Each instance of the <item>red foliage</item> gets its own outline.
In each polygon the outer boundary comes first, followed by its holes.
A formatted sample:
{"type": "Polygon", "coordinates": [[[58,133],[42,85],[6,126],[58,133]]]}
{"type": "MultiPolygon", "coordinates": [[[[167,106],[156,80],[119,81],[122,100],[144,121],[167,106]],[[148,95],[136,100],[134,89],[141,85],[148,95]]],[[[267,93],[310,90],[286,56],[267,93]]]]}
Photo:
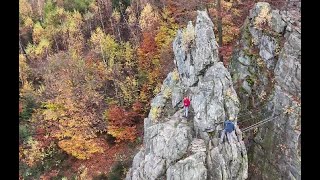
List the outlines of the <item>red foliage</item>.
{"type": "Polygon", "coordinates": [[[145,117],[144,116],[143,109],[143,104],[141,102],[137,101],[132,105],[132,109],[134,113],[137,113],[135,115],[140,117],[141,118],[145,117]]]}
{"type": "Polygon", "coordinates": [[[229,60],[232,54],[233,49],[232,44],[228,45],[225,45],[219,48],[219,53],[223,58],[223,63],[225,67],[228,67],[229,63],[229,60]]]}
{"type": "Polygon", "coordinates": [[[166,7],[168,8],[170,12],[173,12],[172,17],[173,15],[173,17],[179,25],[185,26],[188,21],[190,20],[194,20],[197,14],[196,11],[204,7],[207,4],[212,2],[209,0],[165,0],[166,7]]]}
{"type": "Polygon", "coordinates": [[[133,123],[135,115],[134,113],[126,111],[124,108],[113,105],[108,109],[107,114],[108,123],[109,125],[121,127],[126,126],[131,126],[135,123],[133,123]]]}
{"type": "Polygon", "coordinates": [[[135,103],[133,107],[134,109],[135,110],[128,111],[121,107],[119,107],[115,105],[111,106],[107,111],[108,127],[108,134],[110,134],[116,138],[116,142],[124,141],[128,140],[133,142],[136,138],[137,133],[136,124],[135,120],[141,118],[141,116],[138,111],[141,111],[142,105],[135,103]]]}
{"type": "Polygon", "coordinates": [[[84,58],[86,61],[86,65],[90,66],[94,63],[98,61],[98,57],[97,57],[96,53],[92,52],[94,51],[89,51],[85,56],[85,58],[84,58]]]}
{"type": "MultiPolygon", "coordinates": [[[[93,158],[86,160],[80,160],[73,158],[69,158],[67,163],[65,164],[69,164],[72,166],[71,167],[60,171],[60,173],[67,177],[69,178],[67,179],[72,179],[74,172],[78,172],[80,167],[83,166],[87,167],[88,177],[93,177],[98,175],[101,173],[107,174],[111,172],[112,170],[112,166],[119,161],[118,156],[119,158],[120,154],[124,161],[128,160],[130,157],[136,153],[136,148],[134,148],[130,147],[128,143],[124,142],[123,143],[119,143],[113,146],[108,145],[103,139],[99,139],[99,144],[102,144],[100,146],[104,148],[104,153],[98,154],[95,155],[95,158],[93,158]]],[[[53,175],[49,176],[52,177],[53,175]]]]}
{"type": "Polygon", "coordinates": [[[154,36],[155,36],[155,33],[153,32],[144,32],[142,35],[142,39],[143,39],[139,49],[145,54],[151,53],[155,52],[157,48],[154,36]]]}

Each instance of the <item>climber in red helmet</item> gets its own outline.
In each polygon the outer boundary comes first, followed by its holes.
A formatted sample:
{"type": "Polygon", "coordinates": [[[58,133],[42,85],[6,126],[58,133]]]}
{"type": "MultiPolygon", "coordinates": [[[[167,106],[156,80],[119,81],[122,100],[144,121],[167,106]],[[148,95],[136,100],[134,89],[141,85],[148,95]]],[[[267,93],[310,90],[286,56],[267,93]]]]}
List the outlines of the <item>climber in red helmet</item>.
{"type": "Polygon", "coordinates": [[[184,111],[185,109],[184,114],[187,119],[188,115],[188,111],[190,104],[190,99],[186,96],[185,96],[183,101],[184,105],[184,111]]]}

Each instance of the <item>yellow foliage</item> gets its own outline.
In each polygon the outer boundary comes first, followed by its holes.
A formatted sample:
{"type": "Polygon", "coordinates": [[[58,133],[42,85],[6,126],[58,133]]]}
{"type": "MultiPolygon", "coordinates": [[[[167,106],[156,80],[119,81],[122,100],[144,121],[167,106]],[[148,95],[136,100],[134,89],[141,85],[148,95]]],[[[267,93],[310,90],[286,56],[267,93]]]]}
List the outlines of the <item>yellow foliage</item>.
{"type": "Polygon", "coordinates": [[[120,82],[116,82],[118,83],[124,98],[125,105],[129,106],[131,104],[136,100],[138,95],[137,96],[138,89],[137,84],[137,80],[133,77],[127,76],[125,80],[126,81],[120,82]]]}
{"type": "Polygon", "coordinates": [[[266,96],[267,95],[265,91],[264,90],[258,95],[259,99],[264,100],[265,100],[266,96]]]}
{"type": "Polygon", "coordinates": [[[139,23],[142,30],[143,31],[147,31],[152,29],[150,29],[154,24],[155,23],[159,21],[159,16],[157,12],[153,10],[152,6],[148,3],[146,5],[141,12],[140,18],[139,19],[139,23]]]}
{"type": "Polygon", "coordinates": [[[222,26],[223,32],[223,43],[226,44],[230,43],[231,42],[236,38],[240,31],[239,28],[237,28],[230,20],[230,23],[224,23],[223,21],[223,28],[222,26]]]}
{"type": "Polygon", "coordinates": [[[161,90],[161,86],[157,85],[153,91],[153,94],[158,94],[161,90]]]}
{"type": "Polygon", "coordinates": [[[163,95],[164,93],[164,98],[167,99],[169,99],[171,96],[172,92],[170,88],[167,88],[165,89],[163,95]]]}
{"type": "Polygon", "coordinates": [[[44,85],[40,85],[38,89],[36,89],[36,94],[37,92],[40,96],[44,91],[45,93],[45,86],[44,85]]]}
{"type": "Polygon", "coordinates": [[[131,6],[128,6],[126,10],[126,14],[127,13],[129,17],[128,18],[128,22],[130,26],[134,26],[137,22],[137,20],[136,16],[131,9],[131,6]]]}
{"type": "Polygon", "coordinates": [[[158,107],[152,107],[150,110],[150,116],[152,121],[157,122],[158,121],[158,117],[160,117],[161,109],[158,107]]]}
{"type": "Polygon", "coordinates": [[[28,44],[27,48],[26,49],[26,54],[32,59],[36,59],[40,60],[40,59],[44,58],[44,57],[49,51],[49,49],[51,45],[50,41],[48,39],[42,38],[39,43],[40,44],[28,44]]]}
{"type": "Polygon", "coordinates": [[[226,90],[225,97],[230,99],[237,104],[239,104],[239,101],[235,93],[234,95],[232,92],[232,89],[230,88],[226,90]]]}
{"type": "Polygon", "coordinates": [[[29,166],[33,166],[35,163],[41,161],[44,157],[44,153],[43,155],[44,150],[40,145],[38,141],[34,140],[30,137],[27,141],[26,145],[28,148],[23,149],[22,152],[23,156],[25,157],[24,160],[29,166]]]}
{"type": "Polygon", "coordinates": [[[97,13],[99,11],[99,7],[97,6],[96,1],[91,1],[91,3],[89,5],[89,11],[95,13],[97,13]]]}
{"type": "Polygon", "coordinates": [[[234,4],[232,2],[222,1],[222,5],[223,3],[222,7],[223,5],[225,9],[228,10],[231,8],[232,8],[232,4],[234,4]]]}
{"type": "Polygon", "coordinates": [[[160,27],[157,34],[156,33],[155,40],[157,45],[159,49],[164,49],[170,47],[170,45],[172,42],[177,30],[178,26],[174,21],[174,19],[168,15],[171,13],[166,9],[163,9],[163,13],[161,15],[160,27]]]}
{"type": "Polygon", "coordinates": [[[257,64],[259,67],[263,67],[265,64],[265,63],[262,58],[261,59],[260,57],[256,59],[257,63],[257,64]]]}
{"type": "Polygon", "coordinates": [[[85,180],[90,179],[89,174],[88,176],[88,171],[87,167],[83,166],[82,166],[79,168],[80,170],[79,180],[85,180]]]}
{"type": "Polygon", "coordinates": [[[45,51],[46,50],[50,47],[50,41],[46,39],[42,38],[44,39],[41,39],[38,45],[35,50],[35,54],[38,55],[42,55],[45,51]]]}
{"type": "Polygon", "coordinates": [[[255,18],[254,23],[255,27],[260,28],[261,25],[265,23],[270,24],[271,20],[271,16],[270,9],[269,10],[268,6],[262,6],[262,7],[257,17],[255,18]]]}
{"type": "Polygon", "coordinates": [[[52,110],[48,109],[49,110],[44,110],[43,114],[44,116],[44,120],[57,120],[59,116],[60,115],[56,112],[52,110]]]}
{"type": "Polygon", "coordinates": [[[24,22],[24,26],[30,28],[32,28],[34,24],[33,20],[31,19],[33,18],[27,17],[26,17],[24,22]]]}
{"type": "Polygon", "coordinates": [[[60,118],[66,114],[62,105],[54,103],[46,102],[48,103],[44,103],[43,107],[47,108],[45,109],[44,109],[42,113],[44,117],[44,120],[56,120],[60,118]]]}
{"type": "Polygon", "coordinates": [[[35,23],[33,30],[33,32],[32,36],[33,40],[35,43],[39,43],[41,38],[43,37],[45,31],[39,22],[35,23]]]}
{"type": "Polygon", "coordinates": [[[108,34],[106,36],[103,31],[98,27],[95,32],[93,32],[91,36],[90,41],[92,44],[94,49],[97,53],[101,53],[103,58],[105,58],[104,60],[105,65],[110,68],[114,65],[117,54],[118,56],[119,45],[113,37],[108,34]]]}
{"type": "Polygon", "coordinates": [[[93,139],[86,139],[83,137],[79,136],[75,136],[71,138],[71,139],[59,141],[58,144],[60,148],[61,148],[69,154],[79,159],[88,159],[93,156],[94,153],[103,153],[103,148],[98,145],[100,144],[96,143],[93,139]]]}
{"type": "Polygon", "coordinates": [[[32,8],[29,2],[27,1],[29,0],[19,0],[19,13],[24,16],[30,16],[32,12],[32,8]]]}
{"type": "MultiPolygon", "coordinates": [[[[296,116],[300,117],[301,115],[301,102],[298,100],[293,100],[291,106],[286,106],[282,109],[284,114],[287,114],[292,116],[296,116]]],[[[292,95],[288,95],[289,98],[295,99],[292,95]]],[[[298,128],[299,130],[299,127],[298,128]]]]}
{"type": "Polygon", "coordinates": [[[278,55],[279,55],[280,51],[281,51],[281,47],[279,43],[276,44],[275,54],[278,55]]]}
{"type": "Polygon", "coordinates": [[[105,54],[109,60],[109,64],[108,62],[109,67],[112,67],[114,64],[116,55],[117,55],[118,46],[120,46],[116,43],[115,39],[108,34],[105,38],[105,40],[103,42],[105,54]]]}
{"type": "MultiPolygon", "coordinates": [[[[237,38],[239,33],[240,33],[240,30],[237,24],[234,23],[234,18],[240,17],[241,15],[241,11],[238,9],[233,7],[232,4],[234,4],[234,1],[221,1],[221,11],[223,15],[222,22],[222,32],[223,45],[226,45],[232,42],[237,38]]],[[[217,9],[215,8],[210,10],[213,13],[214,17],[217,17],[218,13],[217,9]]],[[[214,28],[216,33],[218,31],[218,27],[216,25],[214,28]]]]}
{"type": "Polygon", "coordinates": [[[22,94],[33,93],[34,89],[33,85],[29,81],[25,81],[25,82],[22,87],[20,91],[21,93],[22,94]]]}
{"type": "Polygon", "coordinates": [[[83,23],[82,15],[77,11],[74,11],[74,12],[70,14],[71,13],[67,14],[67,23],[69,31],[74,32],[79,32],[82,30],[80,29],[83,23]]]}
{"type": "Polygon", "coordinates": [[[140,101],[146,103],[149,101],[148,96],[145,91],[140,91],[139,98],[140,101]]]}
{"type": "Polygon", "coordinates": [[[136,131],[135,127],[121,127],[121,128],[114,126],[108,126],[108,131],[107,129],[108,134],[112,135],[112,136],[117,138],[116,142],[119,142],[123,140],[127,140],[134,141],[136,136],[136,131]]]}
{"type": "Polygon", "coordinates": [[[68,33],[68,49],[71,54],[71,57],[74,59],[80,59],[81,57],[82,50],[84,45],[84,40],[83,35],[81,31],[83,22],[81,14],[77,11],[75,11],[71,13],[67,13],[67,18],[65,26],[68,33]]]}
{"type": "Polygon", "coordinates": [[[59,7],[59,5],[56,10],[56,14],[61,17],[61,16],[65,15],[66,12],[63,7],[59,7]]]}
{"type": "Polygon", "coordinates": [[[105,36],[105,35],[100,27],[98,27],[92,34],[90,40],[90,41],[93,45],[94,46],[100,45],[100,44],[103,40],[105,36]]]}
{"type": "Polygon", "coordinates": [[[173,72],[173,79],[174,81],[178,81],[179,79],[179,74],[177,68],[175,68],[173,72]]]}
{"type": "Polygon", "coordinates": [[[182,36],[182,43],[185,49],[187,49],[188,46],[193,42],[195,38],[195,33],[194,28],[193,26],[189,26],[185,29],[183,29],[182,36]]]}
{"type": "Polygon", "coordinates": [[[120,14],[117,10],[113,10],[112,15],[112,17],[118,25],[119,21],[120,23],[120,14]]]}
{"type": "Polygon", "coordinates": [[[19,161],[21,161],[24,155],[23,149],[22,146],[19,146],[19,161]]]}
{"type": "Polygon", "coordinates": [[[284,112],[284,114],[290,114],[294,112],[294,108],[286,106],[287,107],[283,108],[284,112]]]}
{"type": "Polygon", "coordinates": [[[133,64],[136,62],[132,61],[135,59],[133,59],[134,51],[129,42],[125,42],[127,43],[123,43],[122,46],[124,53],[123,51],[123,56],[125,60],[125,65],[128,67],[132,67],[136,64],[133,64]]]}
{"type": "Polygon", "coordinates": [[[19,54],[19,79],[22,83],[23,86],[26,81],[27,83],[27,78],[29,74],[31,71],[27,63],[26,62],[26,58],[23,54],[19,54]]]}

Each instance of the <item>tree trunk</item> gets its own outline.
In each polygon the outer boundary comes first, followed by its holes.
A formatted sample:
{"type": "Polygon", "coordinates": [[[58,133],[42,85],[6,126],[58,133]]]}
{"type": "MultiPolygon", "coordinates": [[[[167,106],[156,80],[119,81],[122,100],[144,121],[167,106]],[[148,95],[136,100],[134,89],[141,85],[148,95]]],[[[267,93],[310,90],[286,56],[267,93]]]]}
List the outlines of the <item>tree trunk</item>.
{"type": "Polygon", "coordinates": [[[100,19],[101,25],[103,29],[104,34],[105,32],[105,30],[102,18],[101,7],[100,9],[100,4],[98,1],[98,8],[100,19]]]}
{"type": "Polygon", "coordinates": [[[105,63],[106,68],[108,68],[108,65],[105,59],[103,51],[101,39],[100,41],[100,48],[103,59],[104,65],[105,63]]]}
{"type": "Polygon", "coordinates": [[[119,27],[120,25],[118,23],[117,27],[118,35],[120,42],[122,41],[121,38],[121,36],[119,27]]]}
{"type": "Polygon", "coordinates": [[[222,39],[222,24],[221,9],[221,0],[217,0],[217,8],[218,16],[217,21],[218,19],[217,25],[218,29],[219,45],[221,48],[222,46],[222,42],[223,44],[222,39]]]}
{"type": "Polygon", "coordinates": [[[89,20],[89,27],[91,33],[92,31],[92,27],[91,20],[89,20]]]}
{"type": "MultiPolygon", "coordinates": [[[[113,22],[111,18],[109,18],[110,22],[113,35],[115,36],[114,27],[113,22]]],[[[107,9],[108,11],[108,5],[109,7],[108,0],[103,4],[105,5],[105,9],[106,9],[108,15],[109,15],[107,9]]]]}
{"type": "Polygon", "coordinates": [[[28,62],[30,62],[30,60],[26,52],[25,51],[24,47],[23,47],[21,42],[20,35],[19,36],[19,46],[21,51],[25,56],[28,62]]]}
{"type": "Polygon", "coordinates": [[[37,2],[38,8],[38,12],[40,17],[40,21],[43,22],[43,17],[42,16],[40,4],[39,0],[37,2]]]}
{"type": "Polygon", "coordinates": [[[57,51],[59,51],[58,42],[57,44],[56,37],[54,35],[53,38],[54,39],[57,51]]]}
{"type": "Polygon", "coordinates": [[[125,16],[121,10],[120,12],[127,26],[130,31],[131,33],[132,31],[133,37],[134,39],[136,44],[138,44],[138,40],[137,39],[133,28],[131,28],[128,22],[125,17],[125,16]]]}

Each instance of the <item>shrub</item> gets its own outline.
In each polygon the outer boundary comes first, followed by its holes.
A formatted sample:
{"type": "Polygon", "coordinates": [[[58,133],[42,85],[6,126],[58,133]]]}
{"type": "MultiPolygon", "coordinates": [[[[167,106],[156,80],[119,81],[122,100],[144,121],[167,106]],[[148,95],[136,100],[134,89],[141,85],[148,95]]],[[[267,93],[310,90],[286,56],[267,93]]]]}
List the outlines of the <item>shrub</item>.
{"type": "Polygon", "coordinates": [[[106,174],[102,173],[98,175],[93,177],[93,180],[108,180],[108,176],[106,174]]]}
{"type": "Polygon", "coordinates": [[[194,41],[195,37],[195,31],[193,26],[191,25],[193,24],[188,24],[187,28],[183,30],[182,35],[182,43],[184,48],[187,49],[192,42],[194,41]]]}
{"type": "Polygon", "coordinates": [[[30,138],[31,133],[29,129],[31,128],[27,125],[19,125],[19,139],[22,140],[26,140],[29,136],[30,138]]]}
{"type": "Polygon", "coordinates": [[[23,103],[22,111],[19,116],[21,120],[28,120],[31,116],[34,110],[37,106],[35,100],[32,96],[27,96],[23,99],[22,103],[23,101],[22,105],[23,103]]]}
{"type": "Polygon", "coordinates": [[[157,122],[157,119],[160,115],[161,109],[157,107],[152,107],[150,111],[151,115],[150,113],[150,116],[152,120],[152,121],[157,122]]]}
{"type": "Polygon", "coordinates": [[[120,180],[124,179],[125,173],[126,173],[126,169],[129,167],[129,163],[125,161],[121,162],[123,161],[118,161],[113,167],[111,172],[108,175],[108,179],[111,180],[120,180]]]}
{"type": "Polygon", "coordinates": [[[164,91],[164,97],[165,99],[169,99],[171,96],[172,92],[170,88],[166,88],[164,91]]]}

